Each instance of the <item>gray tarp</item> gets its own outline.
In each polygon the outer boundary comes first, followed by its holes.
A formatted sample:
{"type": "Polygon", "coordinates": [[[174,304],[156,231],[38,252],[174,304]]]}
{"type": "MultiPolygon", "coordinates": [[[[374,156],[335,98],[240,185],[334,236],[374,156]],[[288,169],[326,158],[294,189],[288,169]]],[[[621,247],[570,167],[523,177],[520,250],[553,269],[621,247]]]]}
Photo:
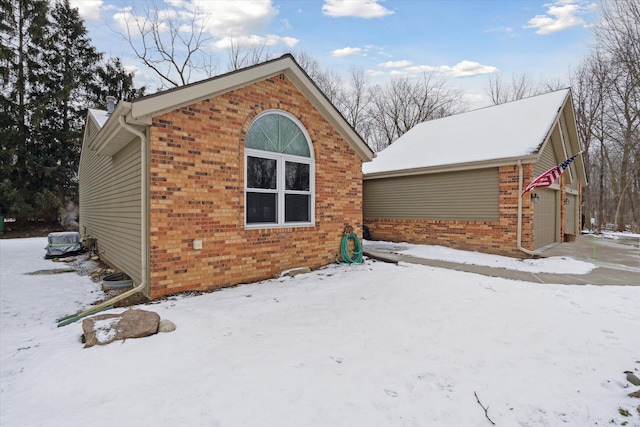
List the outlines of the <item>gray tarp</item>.
{"type": "Polygon", "coordinates": [[[79,232],[56,232],[48,234],[48,246],[45,248],[47,252],[45,256],[46,259],[64,257],[77,254],[84,250],[81,244],[81,237],[79,232]]]}

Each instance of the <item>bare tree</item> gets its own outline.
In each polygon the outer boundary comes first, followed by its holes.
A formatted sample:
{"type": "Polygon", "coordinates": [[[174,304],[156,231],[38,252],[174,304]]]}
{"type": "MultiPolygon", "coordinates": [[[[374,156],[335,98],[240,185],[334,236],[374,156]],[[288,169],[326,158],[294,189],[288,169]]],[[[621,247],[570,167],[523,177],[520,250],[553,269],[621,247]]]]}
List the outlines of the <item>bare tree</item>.
{"type": "Polygon", "coordinates": [[[118,32],[129,44],[136,56],[160,78],[163,86],[175,87],[188,84],[195,70],[206,73],[209,77],[214,71],[212,58],[204,47],[209,40],[205,30],[208,17],[204,11],[197,9],[190,12],[171,9],[160,9],[155,2],[144,2],[145,10],[143,14],[137,15],[135,9],[129,9],[124,16],[126,33],[118,32]]]}
{"type": "MultiPolygon", "coordinates": [[[[604,153],[602,149],[597,154],[591,147],[604,144],[604,137],[602,131],[602,120],[604,116],[605,84],[607,73],[606,59],[597,51],[593,51],[580,65],[572,75],[570,79],[573,97],[573,103],[579,140],[581,141],[586,153],[583,157],[588,181],[592,183],[584,194],[585,212],[591,216],[594,212],[598,212],[598,228],[603,223],[603,206],[602,191],[598,191],[598,186],[593,184],[604,182],[591,165],[603,165],[604,153]],[[600,154],[600,161],[596,158],[600,154]]],[[[602,176],[603,172],[602,168],[598,167],[602,176]]]]}
{"type": "Polygon", "coordinates": [[[395,78],[386,84],[374,87],[372,91],[369,117],[373,131],[369,142],[372,148],[376,151],[383,149],[409,130],[414,126],[424,121],[440,118],[464,111],[466,107],[462,91],[448,86],[445,80],[432,73],[424,73],[418,79],[413,80],[408,77],[395,78]]]}
{"type": "Polygon", "coordinates": [[[534,82],[530,76],[525,73],[517,75],[514,73],[508,81],[502,74],[489,75],[489,82],[486,91],[494,105],[500,104],[521,99],[545,92],[541,90],[539,84],[534,82]]]}
{"type": "Polygon", "coordinates": [[[591,182],[586,207],[589,213],[598,217],[598,230],[609,226],[618,231],[630,229],[638,231],[640,225],[640,147],[640,0],[603,0],[599,22],[594,27],[596,44],[589,56],[572,77],[575,109],[579,135],[589,152],[588,160],[585,164],[591,182]]]}
{"type": "Polygon", "coordinates": [[[303,52],[295,53],[296,60],[327,98],[335,105],[337,105],[341,96],[342,96],[343,86],[341,77],[335,72],[330,70],[322,69],[319,62],[309,55],[303,52]]]}
{"type": "Polygon", "coordinates": [[[371,100],[371,93],[369,89],[369,84],[365,72],[362,68],[352,67],[350,71],[348,86],[344,88],[337,101],[337,107],[355,130],[366,140],[368,132],[367,125],[367,113],[371,100]]]}
{"type": "Polygon", "coordinates": [[[232,38],[229,40],[228,55],[228,66],[230,70],[236,70],[263,62],[271,58],[272,54],[268,51],[266,43],[265,41],[254,43],[242,43],[238,38],[232,38]]]}
{"type": "Polygon", "coordinates": [[[640,0],[602,0],[601,17],[599,25],[595,26],[595,34],[600,48],[604,50],[615,60],[623,65],[635,82],[640,82],[640,0]]]}

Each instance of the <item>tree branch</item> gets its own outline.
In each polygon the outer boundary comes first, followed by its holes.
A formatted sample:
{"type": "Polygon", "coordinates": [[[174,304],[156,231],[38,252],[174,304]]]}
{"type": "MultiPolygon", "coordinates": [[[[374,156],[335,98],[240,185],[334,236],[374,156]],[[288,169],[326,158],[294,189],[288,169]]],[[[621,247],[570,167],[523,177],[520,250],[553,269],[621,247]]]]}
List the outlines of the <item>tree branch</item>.
{"type": "Polygon", "coordinates": [[[483,405],[479,399],[477,394],[474,390],[474,394],[478,403],[483,409],[485,413],[485,417],[490,421],[492,425],[496,425],[495,424],[490,418],[488,415],[488,405],[487,407],[483,406],[483,405]]]}

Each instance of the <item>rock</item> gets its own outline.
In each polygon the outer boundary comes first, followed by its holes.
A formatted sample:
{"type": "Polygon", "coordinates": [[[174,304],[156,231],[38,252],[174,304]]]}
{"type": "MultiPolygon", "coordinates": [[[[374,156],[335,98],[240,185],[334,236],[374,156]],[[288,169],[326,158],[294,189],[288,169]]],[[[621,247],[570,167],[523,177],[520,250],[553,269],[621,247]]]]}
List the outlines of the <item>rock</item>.
{"type": "Polygon", "coordinates": [[[636,398],[640,398],[640,389],[636,391],[628,394],[629,397],[636,398]]]}
{"type": "Polygon", "coordinates": [[[640,386],[640,378],[637,377],[633,372],[629,371],[625,371],[624,373],[626,374],[626,379],[633,384],[637,386],[640,386]]]}
{"type": "Polygon", "coordinates": [[[149,336],[157,333],[160,320],[160,316],[157,313],[143,310],[131,309],[119,314],[103,314],[84,319],[82,325],[85,341],[85,347],[90,347],[96,345],[104,345],[117,340],[124,340],[130,338],[139,338],[149,336]]]}
{"type": "Polygon", "coordinates": [[[166,333],[175,331],[176,327],[176,326],[172,321],[165,319],[160,320],[157,332],[161,332],[166,333]]]}

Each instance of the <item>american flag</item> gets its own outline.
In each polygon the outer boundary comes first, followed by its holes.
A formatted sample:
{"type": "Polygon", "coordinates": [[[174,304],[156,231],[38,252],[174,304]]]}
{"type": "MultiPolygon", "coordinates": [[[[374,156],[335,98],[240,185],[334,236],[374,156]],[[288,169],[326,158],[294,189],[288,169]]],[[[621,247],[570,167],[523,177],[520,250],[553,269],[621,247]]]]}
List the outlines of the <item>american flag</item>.
{"type": "Polygon", "coordinates": [[[578,153],[566,160],[562,163],[553,167],[538,177],[529,184],[524,190],[521,195],[521,197],[527,192],[536,187],[547,187],[553,184],[560,176],[569,166],[573,161],[580,153],[578,153]]]}

